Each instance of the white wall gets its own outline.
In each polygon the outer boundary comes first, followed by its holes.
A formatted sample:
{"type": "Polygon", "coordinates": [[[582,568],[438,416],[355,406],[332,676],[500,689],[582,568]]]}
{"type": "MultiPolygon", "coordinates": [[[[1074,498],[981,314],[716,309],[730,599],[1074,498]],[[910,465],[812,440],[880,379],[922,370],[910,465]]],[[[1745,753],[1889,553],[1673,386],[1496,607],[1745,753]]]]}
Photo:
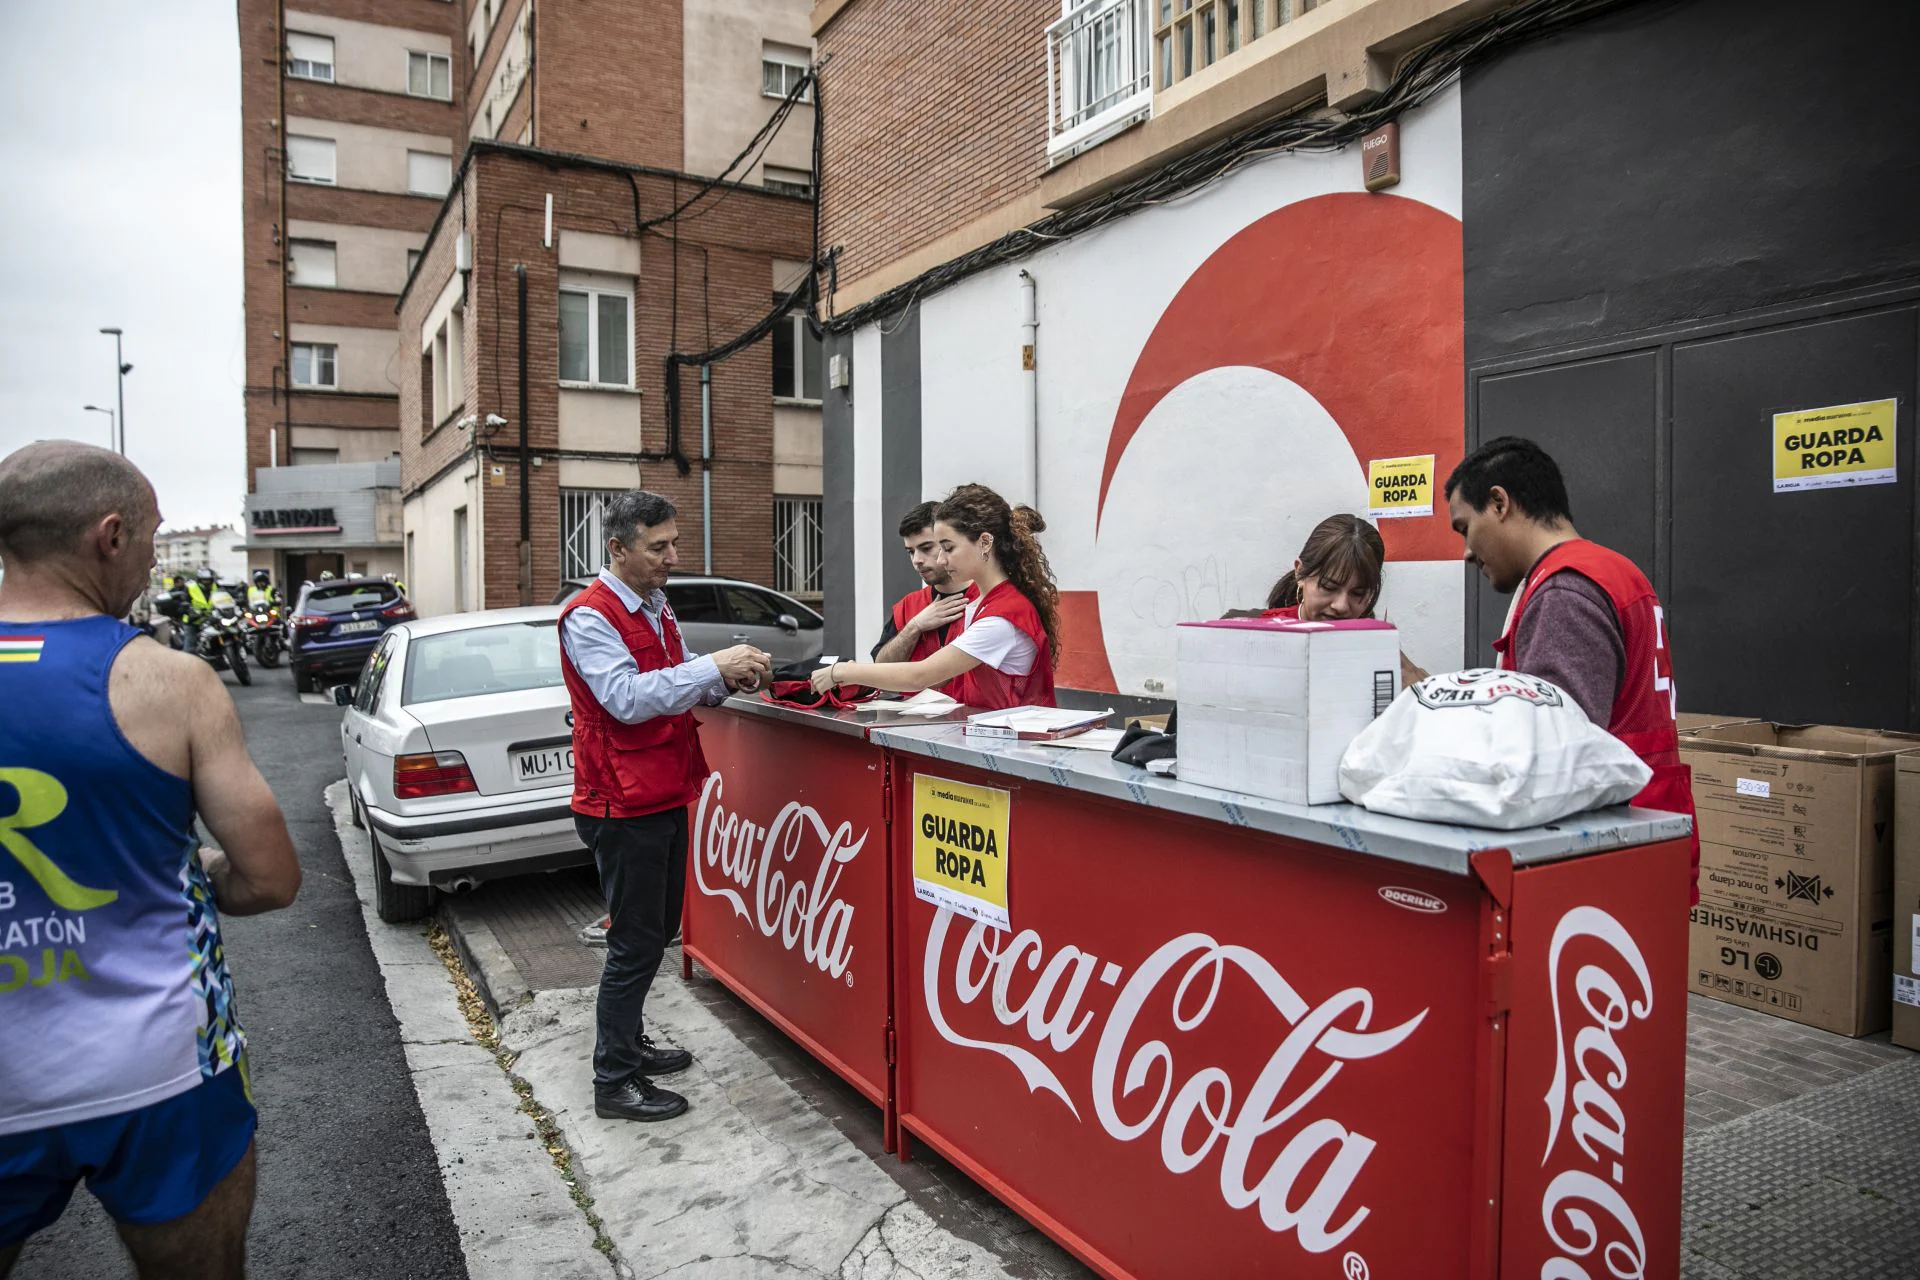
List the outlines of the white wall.
{"type": "MultiPolygon", "coordinates": [[[[778,107],[780,99],[762,96],[761,67],[763,40],[811,50],[810,0],[686,0],[684,7],[684,150],[686,171],[703,176],[717,175],[742,149],[778,107]]],[[[812,171],[813,108],[798,104],[753,171],[734,175],[735,180],[759,183],[763,166],[812,171]]]]}
{"type": "Polygon", "coordinates": [[[331,343],[337,345],[336,390],[390,394],[398,391],[399,342],[396,330],[296,323],[289,326],[289,341],[297,343],[331,343]]]}
{"type": "Polygon", "coordinates": [[[287,134],[336,140],[336,185],[343,188],[409,194],[407,152],[416,151],[452,156],[452,140],[444,135],[425,134],[304,117],[287,118],[287,134]]]}
{"type": "MultiPolygon", "coordinates": [[[[1063,591],[1096,591],[1106,653],[1119,692],[1164,695],[1174,692],[1172,623],[1261,604],[1315,522],[1337,511],[1366,511],[1366,436],[1380,424],[1342,421],[1306,387],[1268,369],[1243,366],[1203,369],[1162,394],[1120,458],[1098,519],[1102,473],[1124,394],[1169,306],[1217,249],[1270,214],[1322,196],[1363,193],[1357,147],[1335,153],[1270,157],[1190,197],[1143,211],[1027,259],[977,275],[924,301],[921,312],[923,492],[936,498],[958,483],[977,481],[1029,502],[1019,271],[1031,271],[1038,290],[1038,506],[1049,523],[1043,541],[1063,591]]],[[[1456,556],[1425,526],[1426,563],[1393,556],[1406,531],[1393,528],[1381,611],[1400,625],[1409,656],[1433,670],[1462,664],[1463,576],[1456,556]]],[[[1364,199],[1419,202],[1456,223],[1461,215],[1458,89],[1401,118],[1405,181],[1391,192],[1364,199]]],[[[855,335],[856,472],[878,457],[869,443],[878,409],[877,332],[871,325],[855,335]]],[[[856,480],[857,549],[875,557],[891,529],[856,480]]],[[[1425,372],[1452,381],[1452,414],[1424,437],[1459,451],[1462,370],[1453,366],[1425,372]]],[[[1313,264],[1316,248],[1290,245],[1265,287],[1277,309],[1295,306],[1286,288],[1290,263],[1313,264]]],[[[1394,315],[1344,316],[1339,332],[1313,337],[1334,352],[1360,340],[1360,329],[1394,325],[1394,315]]],[[[882,605],[856,570],[856,618],[878,618],[882,605]]],[[[1412,363],[1445,345],[1427,326],[1403,354],[1412,363]]],[[[1387,368],[1340,370],[1339,382],[1400,376],[1387,368]]],[[[1417,270],[1459,270],[1455,263],[1416,264],[1417,270]]],[[[1349,269],[1364,274],[1371,263],[1356,257],[1349,269]]]]}
{"type": "Polygon", "coordinates": [[[408,53],[419,52],[451,56],[452,44],[448,36],[288,9],[286,16],[286,30],[334,38],[334,83],[349,87],[404,94],[408,91],[408,53]]]}
{"type": "Polygon", "coordinates": [[[425,618],[454,611],[456,599],[454,573],[457,562],[454,545],[455,509],[466,506],[468,514],[468,581],[466,598],[469,610],[480,608],[483,491],[475,479],[473,465],[459,468],[407,500],[402,509],[403,548],[406,533],[414,536],[414,579],[408,581],[409,593],[417,611],[425,618]]]}
{"type": "Polygon", "coordinates": [[[854,333],[852,345],[854,390],[852,409],[853,443],[853,510],[856,530],[853,613],[855,624],[854,654],[841,657],[864,657],[877,644],[890,601],[884,600],[882,552],[897,516],[889,517],[882,507],[881,431],[882,341],[877,326],[867,326],[854,333]]]}
{"type": "Polygon", "coordinates": [[[425,236],[421,233],[376,227],[297,220],[290,220],[288,227],[290,239],[334,242],[336,250],[336,289],[398,294],[406,281],[408,252],[423,248],[425,236]]]}

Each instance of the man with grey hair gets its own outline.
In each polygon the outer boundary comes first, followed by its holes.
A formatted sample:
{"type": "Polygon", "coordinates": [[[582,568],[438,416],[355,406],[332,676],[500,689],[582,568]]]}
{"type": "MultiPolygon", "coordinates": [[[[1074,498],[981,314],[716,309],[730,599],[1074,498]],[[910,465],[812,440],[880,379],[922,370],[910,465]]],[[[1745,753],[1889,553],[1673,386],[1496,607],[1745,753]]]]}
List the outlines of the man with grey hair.
{"type": "Polygon", "coordinates": [[[74,442],[38,442],[0,461],[0,731],[0,1191],[0,1277],[11,1268],[27,1238],[58,1219],[82,1176],[112,1218],[142,1277],[240,1279],[254,1192],[254,1112],[241,1030],[220,938],[219,915],[260,913],[289,905],[302,879],[281,809],[249,757],[234,706],[208,664],[164,648],[121,620],[149,580],[160,512],[148,481],[119,454],[74,442]],[[196,813],[222,847],[202,849],[193,835],[196,813]]]}
{"type": "Polygon", "coordinates": [[[650,1077],[683,1070],[693,1061],[687,1050],[656,1045],[643,1031],[644,1002],[681,913],[688,836],[687,807],[708,775],[691,709],[720,703],[730,691],[755,689],[771,677],[771,656],[751,645],[739,645],[708,657],[695,656],[685,645],[663,588],[677,561],[676,507],[663,495],[634,490],[609,500],[603,514],[608,561],[596,580],[561,612],[562,667],[572,706],[575,767],[572,808],[581,840],[593,851],[608,911],[607,956],[598,995],[593,1069],[596,1114],[602,1118],[653,1121],[680,1115],[688,1106],[683,1096],[654,1086],[650,1077]]]}

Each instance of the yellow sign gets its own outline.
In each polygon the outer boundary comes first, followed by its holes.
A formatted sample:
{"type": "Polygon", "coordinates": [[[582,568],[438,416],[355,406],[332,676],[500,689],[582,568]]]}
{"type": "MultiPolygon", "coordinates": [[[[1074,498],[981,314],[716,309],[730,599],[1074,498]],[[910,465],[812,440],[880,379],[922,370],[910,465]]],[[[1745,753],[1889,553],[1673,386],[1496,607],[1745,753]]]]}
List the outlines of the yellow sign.
{"type": "Polygon", "coordinates": [[[1374,519],[1418,517],[1433,514],[1434,454],[1369,460],[1368,467],[1369,516],[1374,519]]]}
{"type": "Polygon", "coordinates": [[[1897,400],[1884,400],[1774,414],[1774,489],[1775,493],[1897,482],[1896,443],[1897,400]]]}
{"type": "Polygon", "coordinates": [[[913,872],[916,898],[1003,930],[1009,929],[1007,860],[1010,793],[917,773],[914,782],[913,872]]]}

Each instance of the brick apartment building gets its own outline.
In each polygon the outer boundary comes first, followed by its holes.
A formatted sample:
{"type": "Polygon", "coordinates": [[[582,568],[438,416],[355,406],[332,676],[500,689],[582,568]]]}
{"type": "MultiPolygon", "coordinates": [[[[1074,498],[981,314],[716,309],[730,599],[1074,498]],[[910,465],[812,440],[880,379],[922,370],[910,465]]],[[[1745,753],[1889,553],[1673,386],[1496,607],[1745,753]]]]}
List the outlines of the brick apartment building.
{"type": "Polygon", "coordinates": [[[1920,225],[1903,213],[1920,173],[1898,141],[1920,109],[1897,89],[1902,41],[1920,32],[1920,12],[1846,0],[1809,23],[1793,0],[992,0],[933,13],[915,0],[822,0],[814,9],[823,119],[820,243],[832,254],[822,316],[851,379],[825,399],[828,652],[864,652],[912,578],[890,535],[900,510],[976,479],[1044,512],[1044,543],[1063,590],[1061,684],[1114,702],[1174,695],[1173,623],[1260,604],[1316,522],[1335,511],[1377,516],[1388,555],[1382,604],[1414,660],[1434,671],[1488,663],[1508,602],[1462,569],[1444,503],[1376,513],[1369,474],[1393,459],[1420,458],[1442,479],[1468,446],[1506,433],[1536,437],[1563,462],[1580,531],[1635,558],[1659,590],[1671,625],[1681,707],[1831,723],[1920,728],[1920,615],[1911,608],[1915,507],[1910,466],[1815,493],[1777,489],[1769,451],[1776,413],[1913,403],[1920,305],[1920,225]],[[1833,598],[1894,602],[1867,622],[1829,610],[1779,610],[1779,582],[1820,581],[1833,598]],[[1396,126],[1398,183],[1360,145],[1370,130],[1396,126]],[[1814,655],[1842,655],[1831,678],[1804,679],[1814,655]],[[1875,122],[1813,138],[1807,119],[1875,122]],[[1716,651],[1723,635],[1744,637],[1736,660],[1716,651]]]}
{"type": "Polygon", "coordinates": [[[813,243],[811,94],[784,105],[810,62],[806,5],[783,0],[626,4],[598,0],[566,6],[480,4],[468,12],[464,47],[475,68],[468,121],[473,138],[399,309],[404,569],[417,606],[427,614],[549,600],[563,578],[591,575],[603,560],[600,505],[607,494],[641,484],[670,494],[681,508],[682,562],[818,598],[820,345],[799,312],[772,320],[775,300],[806,284],[813,243]],[[703,470],[701,370],[681,369],[679,430],[669,439],[664,358],[711,350],[758,327],[766,336],[710,365],[708,455],[703,470]],[[734,161],[777,112],[785,122],[737,165],[734,161]]]}
{"type": "MultiPolygon", "coordinates": [[[[427,611],[502,602],[476,578],[456,594],[451,543],[423,526],[406,540],[397,521],[374,515],[313,535],[287,511],[386,512],[394,505],[394,469],[366,465],[403,458],[398,489],[410,518],[426,511],[421,429],[401,430],[406,397],[419,401],[418,326],[406,329],[399,304],[433,228],[474,209],[446,197],[485,166],[463,161],[470,140],[527,145],[659,170],[685,194],[729,165],[811,61],[806,0],[582,0],[564,5],[526,0],[313,0],[293,6],[274,0],[238,0],[242,63],[247,343],[248,550],[251,560],[296,583],[321,572],[405,572],[427,611]]],[[[768,540],[777,509],[787,531],[781,585],[818,598],[819,436],[817,341],[800,323],[715,371],[727,396],[747,363],[759,362],[762,392],[749,415],[768,442],[758,491],[716,482],[726,518],[768,540]]],[[[754,321],[767,314],[775,286],[790,287],[811,254],[812,106],[802,103],[770,142],[731,176],[757,188],[738,203],[767,206],[762,225],[782,230],[763,261],[754,321]]],[[[681,227],[681,338],[732,335],[718,326],[748,313],[745,303],[722,312],[717,289],[687,294],[706,266],[697,223],[681,227]]],[[[588,474],[569,468],[575,546],[605,489],[633,482],[635,472],[588,474]]],[[[660,348],[633,351],[634,402],[657,414],[660,348]]],[[[512,213],[501,223],[460,227],[479,260],[493,262],[495,230],[512,235],[512,213]]],[[[471,342],[493,339],[487,300],[473,300],[471,342]]],[[[638,420],[627,437],[599,441],[644,459],[638,420]]],[[[469,565],[479,565],[484,512],[475,504],[469,565]]],[[[470,372],[490,367],[494,351],[476,345],[461,363],[470,372]]],[[[771,555],[738,566],[769,582],[776,576],[771,555]]],[[[536,575],[548,588],[563,566],[555,553],[536,575]]],[[[651,279],[636,290],[644,342],[651,279]]],[[[698,388],[687,402],[697,445],[698,388]]],[[[561,541],[551,526],[535,535],[544,547],[561,541]]],[[[554,497],[542,517],[559,521],[554,497]]]]}
{"type": "Polygon", "coordinates": [[[463,124],[459,7],[444,0],[238,0],[242,74],[244,290],[246,322],[247,547],[250,561],[295,584],[328,568],[339,574],[398,571],[402,563],[397,529],[365,525],[344,538],[289,531],[269,513],[337,506],[343,486],[367,484],[376,464],[399,453],[395,301],[447,189],[463,124]],[[260,471],[298,467],[262,493],[260,471]]]}

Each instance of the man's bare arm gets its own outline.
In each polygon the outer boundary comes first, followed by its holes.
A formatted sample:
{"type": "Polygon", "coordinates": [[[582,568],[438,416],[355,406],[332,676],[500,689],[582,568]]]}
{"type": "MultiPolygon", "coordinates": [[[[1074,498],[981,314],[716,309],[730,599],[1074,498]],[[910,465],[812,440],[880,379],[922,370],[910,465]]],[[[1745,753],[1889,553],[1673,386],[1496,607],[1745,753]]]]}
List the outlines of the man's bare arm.
{"type": "Polygon", "coordinates": [[[903,662],[909,660],[919,636],[910,619],[908,626],[900,630],[877,651],[873,658],[873,662],[886,663],[903,662]]]}
{"type": "Polygon", "coordinates": [[[218,910],[229,915],[255,914],[287,907],[293,902],[301,883],[302,871],[280,806],[248,753],[238,715],[216,672],[197,662],[197,672],[186,678],[185,704],[191,708],[191,778],[197,809],[221,850],[202,850],[203,863],[213,884],[218,910]]]}

